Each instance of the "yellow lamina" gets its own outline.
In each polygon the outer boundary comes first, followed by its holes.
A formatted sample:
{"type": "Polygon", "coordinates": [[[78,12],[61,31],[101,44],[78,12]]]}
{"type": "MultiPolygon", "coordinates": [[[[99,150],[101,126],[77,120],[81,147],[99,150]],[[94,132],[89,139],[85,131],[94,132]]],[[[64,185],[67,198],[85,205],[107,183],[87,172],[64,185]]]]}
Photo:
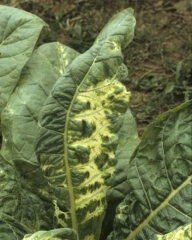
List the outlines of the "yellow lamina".
{"type": "Polygon", "coordinates": [[[159,240],[190,240],[192,237],[192,224],[190,224],[180,227],[174,231],[164,235],[156,235],[154,238],[154,239],[159,240]]]}

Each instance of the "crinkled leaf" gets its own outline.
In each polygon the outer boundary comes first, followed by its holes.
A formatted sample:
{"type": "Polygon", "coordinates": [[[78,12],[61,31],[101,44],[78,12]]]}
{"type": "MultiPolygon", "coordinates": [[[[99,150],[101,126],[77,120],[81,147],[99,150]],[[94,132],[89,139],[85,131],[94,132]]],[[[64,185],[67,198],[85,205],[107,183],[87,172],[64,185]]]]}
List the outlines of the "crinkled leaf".
{"type": "MultiPolygon", "coordinates": [[[[46,214],[48,211],[45,212],[44,204],[37,196],[29,192],[21,187],[19,174],[16,172],[14,167],[0,155],[0,178],[1,182],[0,187],[0,237],[2,240],[4,235],[8,234],[12,234],[12,228],[17,233],[23,233],[17,223],[17,221],[21,223],[21,228],[23,229],[28,227],[31,231],[35,231],[42,228],[47,229],[50,227],[51,219],[48,218],[46,214]],[[13,223],[8,224],[9,220],[13,223]],[[5,227],[2,227],[1,224],[5,225],[5,227]],[[5,216],[11,216],[10,218],[5,216]],[[6,221],[7,217],[8,218],[7,223],[6,221]],[[12,227],[8,226],[11,225],[12,227]]],[[[24,232],[23,236],[27,233],[29,232],[24,232]]],[[[10,235],[10,237],[5,239],[12,239],[10,235]]],[[[45,206],[49,207],[48,205],[45,206]]]]}
{"type": "MultiPolygon", "coordinates": [[[[3,145],[2,154],[7,160],[12,161],[18,156],[30,159],[34,153],[34,134],[37,123],[37,120],[39,112],[52,87],[56,81],[65,71],[67,67],[78,54],[76,51],[59,43],[51,43],[43,45],[36,50],[22,71],[19,84],[12,95],[5,109],[2,114],[3,136],[3,145]],[[11,144],[12,146],[10,151],[11,144]]],[[[29,161],[38,162],[33,159],[29,161]]]]}
{"type": "Polygon", "coordinates": [[[1,181],[0,188],[0,195],[1,193],[0,202],[0,213],[4,213],[12,216],[17,210],[19,203],[20,194],[19,192],[21,188],[18,180],[18,176],[14,170],[13,166],[8,162],[0,155],[0,183],[1,181]]]}
{"type": "Polygon", "coordinates": [[[191,240],[192,238],[192,224],[188,224],[184,226],[182,226],[171,232],[167,234],[163,235],[157,235],[153,236],[150,240],[191,240]]]}
{"type": "Polygon", "coordinates": [[[111,186],[107,191],[107,207],[105,219],[104,218],[102,229],[102,234],[103,234],[102,238],[105,239],[108,234],[112,231],[112,226],[113,220],[115,216],[115,211],[117,206],[122,200],[129,191],[129,185],[127,181],[127,173],[129,165],[130,158],[133,152],[136,148],[139,143],[139,139],[135,120],[132,115],[130,110],[128,109],[124,116],[123,124],[119,132],[118,131],[119,143],[116,151],[117,163],[115,168],[115,172],[107,182],[111,186]]]}
{"type": "Polygon", "coordinates": [[[15,240],[22,239],[27,233],[27,237],[23,239],[43,239],[41,240],[48,239],[59,239],[78,240],[77,235],[74,230],[70,229],[57,229],[49,231],[38,232],[35,234],[31,233],[40,229],[48,229],[52,226],[48,224],[52,220],[46,217],[47,214],[50,210],[48,204],[46,206],[46,212],[43,203],[38,197],[31,193],[21,188],[19,176],[12,165],[0,156],[0,180],[1,178],[0,191],[1,195],[0,200],[0,239],[8,239],[15,240]]]}
{"type": "Polygon", "coordinates": [[[132,115],[130,110],[128,109],[124,117],[124,122],[119,132],[118,131],[119,143],[116,152],[116,156],[118,161],[114,175],[112,177],[109,182],[111,186],[110,189],[108,189],[107,193],[107,197],[108,201],[118,201],[123,199],[127,193],[127,170],[128,172],[130,158],[140,141],[138,135],[137,128],[135,120],[132,115]]]}
{"type": "Polygon", "coordinates": [[[65,227],[71,227],[77,231],[80,239],[99,239],[102,221],[105,213],[106,201],[106,189],[105,180],[113,173],[116,162],[115,151],[118,144],[118,132],[123,121],[123,116],[127,109],[129,94],[126,89],[119,81],[119,73],[122,69],[122,65],[123,59],[121,51],[121,47],[125,45],[129,35],[129,29],[134,29],[135,23],[132,9],[127,9],[114,17],[112,22],[116,22],[118,27],[114,32],[114,25],[108,24],[107,30],[107,34],[102,35],[87,52],[76,58],[69,67],[68,71],[56,82],[40,113],[39,120],[39,130],[37,136],[37,155],[44,174],[50,185],[57,189],[63,189],[64,193],[63,197],[64,205],[60,205],[57,201],[54,201],[55,207],[55,225],[59,224],[65,227]],[[109,30],[111,27],[111,34],[109,30]]]}
{"type": "Polygon", "coordinates": [[[34,15],[18,9],[6,6],[0,6],[0,68],[0,115],[2,110],[5,106],[7,102],[15,88],[19,79],[21,71],[24,66],[30,57],[40,33],[41,29],[46,25],[43,20],[34,15]]]}
{"type": "Polygon", "coordinates": [[[77,234],[73,229],[65,228],[61,228],[59,229],[55,229],[47,231],[39,231],[33,234],[29,234],[24,236],[23,240],[56,240],[78,240],[78,238],[77,234]]]}
{"type": "Polygon", "coordinates": [[[25,226],[15,219],[15,218],[5,214],[1,213],[0,214],[0,239],[5,240],[16,240],[21,239],[23,238],[25,234],[31,233],[31,231],[25,226]]]}
{"type": "Polygon", "coordinates": [[[192,213],[191,212],[191,204],[192,192],[191,179],[192,163],[191,158],[192,154],[192,101],[190,101],[162,115],[154,122],[150,124],[142,138],[141,142],[138,147],[132,158],[127,172],[128,176],[128,181],[131,191],[126,196],[122,203],[118,206],[114,224],[114,230],[107,239],[132,240],[148,239],[155,234],[165,234],[183,225],[191,222],[192,213]]]}
{"type": "Polygon", "coordinates": [[[2,113],[3,141],[1,154],[9,161],[13,161],[18,170],[24,179],[24,184],[29,185],[28,180],[39,187],[37,190],[42,188],[41,192],[45,187],[45,181],[43,178],[35,153],[35,140],[34,136],[37,128],[37,120],[39,112],[52,87],[58,78],[63,74],[70,63],[78,54],[77,52],[59,43],[51,43],[43,45],[33,53],[32,57],[22,71],[19,84],[12,95],[7,105],[2,113]]]}

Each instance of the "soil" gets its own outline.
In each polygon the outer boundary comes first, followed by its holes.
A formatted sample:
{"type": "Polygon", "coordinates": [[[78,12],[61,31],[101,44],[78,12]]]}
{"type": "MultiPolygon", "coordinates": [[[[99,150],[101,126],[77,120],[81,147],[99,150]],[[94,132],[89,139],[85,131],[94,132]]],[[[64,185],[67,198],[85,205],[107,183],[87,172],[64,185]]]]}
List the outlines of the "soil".
{"type": "Polygon", "coordinates": [[[50,31],[43,31],[38,42],[38,45],[48,42],[58,41],[71,47],[82,53],[90,47],[101,29],[113,15],[126,8],[131,7],[134,9],[137,22],[134,38],[132,42],[124,52],[125,59],[124,60],[129,70],[129,76],[126,80],[127,87],[132,93],[130,107],[137,123],[139,135],[141,136],[147,125],[156,118],[159,114],[184,102],[192,98],[192,29],[191,25],[192,21],[192,0],[99,0],[95,1],[91,0],[63,0],[58,1],[50,0],[34,0],[30,1],[22,0],[0,0],[0,4],[11,6],[22,9],[35,14],[43,19],[50,27],[50,31]]]}

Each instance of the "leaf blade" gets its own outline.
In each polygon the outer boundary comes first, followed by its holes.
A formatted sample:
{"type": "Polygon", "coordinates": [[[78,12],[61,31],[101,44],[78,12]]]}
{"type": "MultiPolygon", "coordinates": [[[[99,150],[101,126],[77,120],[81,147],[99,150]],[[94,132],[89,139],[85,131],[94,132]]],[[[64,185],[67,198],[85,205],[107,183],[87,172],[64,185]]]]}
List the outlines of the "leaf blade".
{"type": "Polygon", "coordinates": [[[22,69],[28,60],[31,55],[39,35],[42,28],[48,25],[42,20],[34,15],[18,9],[6,6],[0,6],[0,16],[1,14],[0,23],[0,66],[1,64],[0,73],[0,84],[1,88],[0,95],[0,113],[5,106],[9,98],[16,86],[22,69]]]}
{"type": "Polygon", "coordinates": [[[174,230],[174,229],[191,221],[191,205],[190,201],[191,197],[191,154],[192,118],[191,109],[192,101],[190,101],[160,116],[157,120],[150,124],[142,138],[137,150],[133,156],[130,165],[128,173],[128,180],[130,187],[130,192],[117,209],[118,218],[123,220],[121,221],[116,218],[116,222],[115,229],[108,239],[114,239],[114,236],[118,236],[118,239],[134,239],[149,238],[154,234],[164,234],[174,230]],[[123,226],[124,234],[119,231],[123,226]],[[184,200],[185,204],[181,204],[184,200]]]}
{"type": "MultiPolygon", "coordinates": [[[[40,114],[39,121],[39,131],[37,137],[37,152],[38,158],[49,184],[66,190],[64,211],[60,210],[64,207],[56,203],[56,221],[61,222],[59,218],[59,212],[63,217],[63,226],[73,227],[77,232],[79,227],[80,239],[98,239],[100,234],[100,230],[106,204],[105,199],[105,195],[106,187],[104,183],[106,178],[114,171],[114,166],[116,162],[114,151],[117,145],[118,139],[117,133],[120,127],[118,121],[126,110],[129,96],[124,86],[118,81],[120,76],[119,71],[122,70],[122,61],[121,44],[123,47],[125,39],[120,37],[110,39],[110,35],[107,35],[106,39],[101,40],[94,44],[89,50],[73,61],[65,75],[58,79],[40,114]],[[60,124],[53,124],[56,120],[58,116],[60,124]]],[[[132,11],[128,10],[125,12],[133,18],[132,11]]],[[[126,26],[130,26],[128,20],[126,26]]],[[[116,21],[120,21],[119,17],[116,21]]]]}
{"type": "Polygon", "coordinates": [[[183,240],[190,240],[192,236],[191,230],[192,224],[187,224],[189,225],[182,226],[178,228],[172,232],[168,233],[164,235],[157,235],[153,236],[150,240],[178,240],[182,239],[183,240]]]}
{"type": "MultiPolygon", "coordinates": [[[[37,126],[37,120],[39,112],[42,107],[47,96],[58,77],[62,75],[66,70],[71,61],[79,54],[70,48],[59,43],[50,43],[43,45],[33,52],[32,56],[22,70],[19,83],[2,112],[2,126],[3,140],[0,158],[2,164],[6,158],[5,166],[0,164],[0,169],[1,175],[4,171],[4,167],[8,172],[9,166],[13,166],[10,174],[6,173],[9,178],[5,181],[1,181],[0,213],[4,213],[11,216],[13,223],[18,221],[27,226],[32,231],[38,231],[42,223],[44,228],[47,230],[53,215],[52,196],[54,191],[54,198],[62,202],[62,198],[63,192],[50,188],[43,175],[35,154],[35,134],[37,126]],[[5,192],[8,191],[7,185],[13,186],[9,190],[11,196],[5,192]],[[44,208],[48,208],[48,211],[44,212],[44,208]]],[[[6,233],[1,229],[1,237],[6,233]]],[[[8,227],[5,231],[9,232],[8,227]]]]}

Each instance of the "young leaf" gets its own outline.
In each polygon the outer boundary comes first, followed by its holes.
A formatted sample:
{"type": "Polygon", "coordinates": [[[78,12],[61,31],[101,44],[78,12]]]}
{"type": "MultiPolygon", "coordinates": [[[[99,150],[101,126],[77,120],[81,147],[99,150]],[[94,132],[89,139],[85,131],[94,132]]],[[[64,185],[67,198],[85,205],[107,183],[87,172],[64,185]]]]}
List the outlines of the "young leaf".
{"type": "Polygon", "coordinates": [[[137,150],[132,157],[127,173],[130,192],[124,199],[117,209],[117,214],[114,223],[114,230],[107,239],[131,240],[148,239],[155,234],[165,234],[176,229],[180,226],[191,222],[192,213],[191,212],[191,205],[192,189],[191,182],[192,178],[191,173],[192,168],[191,164],[192,142],[192,100],[162,115],[154,122],[150,124],[143,136],[137,150]]]}
{"type": "MultiPolygon", "coordinates": [[[[101,42],[106,39],[114,43],[114,48],[118,48],[121,44],[121,49],[125,49],[132,40],[134,36],[134,27],[136,23],[136,21],[134,17],[133,16],[133,9],[129,8],[122,11],[110,19],[108,23],[107,23],[99,34],[94,43],[95,45],[99,42],[101,42]]],[[[124,64],[120,67],[124,68],[124,64]]]]}
{"type": "Polygon", "coordinates": [[[34,15],[18,9],[6,6],[0,6],[0,68],[0,115],[2,110],[6,106],[7,102],[15,88],[19,79],[21,71],[31,55],[42,28],[48,25],[42,20],[34,15]]]}
{"type": "Polygon", "coordinates": [[[115,151],[118,144],[118,137],[117,133],[120,129],[123,115],[127,110],[129,94],[126,89],[119,81],[119,72],[122,68],[123,60],[121,50],[126,45],[129,34],[129,29],[134,29],[135,23],[132,9],[127,9],[114,17],[112,23],[116,22],[117,27],[114,31],[114,24],[108,24],[105,33],[105,28],[92,47],[86,52],[74,60],[65,74],[57,80],[39,115],[39,130],[37,136],[37,155],[45,176],[50,185],[57,189],[63,189],[64,193],[63,198],[64,206],[55,201],[55,217],[56,223],[65,227],[71,227],[78,232],[80,239],[99,239],[102,221],[105,213],[106,203],[106,189],[105,180],[113,173],[116,162],[115,151]]]}

